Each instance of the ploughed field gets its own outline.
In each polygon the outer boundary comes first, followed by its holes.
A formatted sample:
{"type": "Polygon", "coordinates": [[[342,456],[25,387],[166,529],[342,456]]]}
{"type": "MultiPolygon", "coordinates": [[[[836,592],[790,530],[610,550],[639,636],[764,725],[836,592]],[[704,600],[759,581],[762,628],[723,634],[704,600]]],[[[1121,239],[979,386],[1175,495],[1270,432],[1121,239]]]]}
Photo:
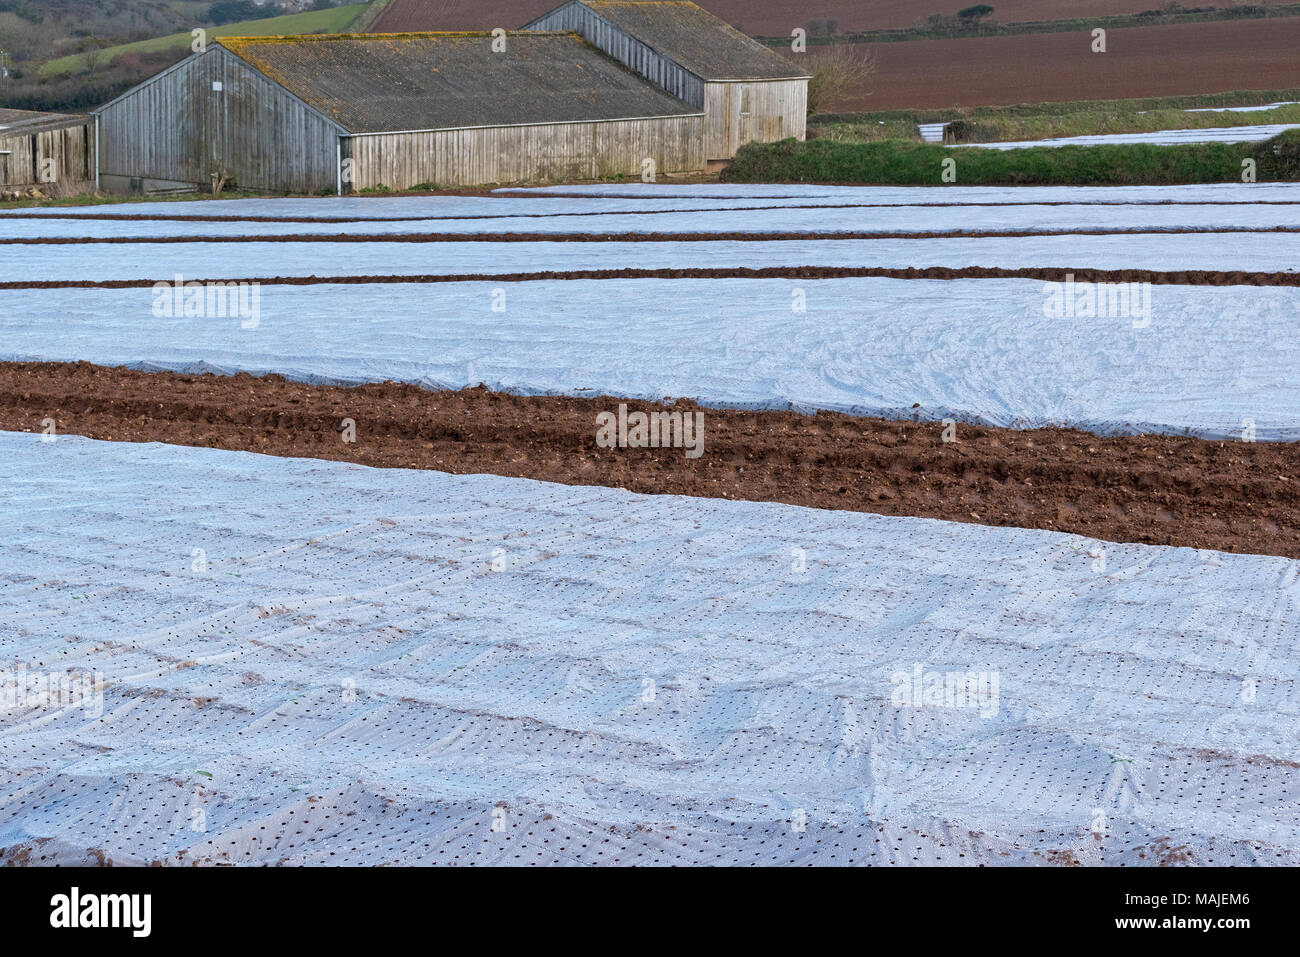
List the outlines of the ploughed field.
{"type": "Polygon", "coordinates": [[[878,188],[627,184],[456,196],[165,203],[0,212],[0,483],[0,655],[14,663],[0,690],[0,859],[37,863],[1044,863],[1296,863],[1300,593],[1295,320],[1300,302],[1300,189],[1276,185],[1104,189],[878,188]]]}
{"type": "Polygon", "coordinates": [[[868,45],[876,56],[877,70],[859,90],[835,105],[838,111],[947,108],[1088,100],[1092,101],[1212,93],[1228,90],[1287,89],[1296,82],[1296,50],[1300,42],[1300,16],[1271,19],[1188,23],[1108,30],[1106,53],[1093,53],[1091,30],[998,37],[924,40],[868,45]]]}
{"type": "MultiPolygon", "coordinates": [[[[782,0],[709,0],[706,9],[753,36],[787,37],[792,29],[819,20],[833,20],[841,32],[910,27],[930,14],[953,14],[972,5],[961,0],[874,0],[870,4],[857,0],[830,0],[797,8],[782,0]]],[[[391,32],[507,28],[512,30],[556,7],[550,0],[393,0],[371,27],[371,32],[391,32]]],[[[1157,7],[1146,0],[1003,0],[995,5],[994,19],[1004,23],[1135,14],[1157,7]]],[[[1256,0],[1255,6],[1276,6],[1294,0],[1256,0]]]]}

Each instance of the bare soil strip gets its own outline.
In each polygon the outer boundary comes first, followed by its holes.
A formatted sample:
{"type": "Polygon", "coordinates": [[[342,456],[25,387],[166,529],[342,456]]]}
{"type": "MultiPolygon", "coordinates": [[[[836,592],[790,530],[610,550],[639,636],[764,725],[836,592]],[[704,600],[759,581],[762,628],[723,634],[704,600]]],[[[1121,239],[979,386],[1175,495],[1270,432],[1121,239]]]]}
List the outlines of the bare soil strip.
{"type": "MultiPolygon", "coordinates": [[[[1195,547],[1300,558],[1300,448],[1296,444],[1224,442],[1168,436],[1104,437],[1069,429],[1019,431],[958,424],[955,443],[942,441],[942,424],[860,418],[836,414],[704,410],[703,456],[689,460],[682,449],[602,449],[595,442],[597,413],[617,411],[618,398],[520,397],[477,388],[454,392],[433,392],[395,383],[329,388],[289,382],[278,376],[181,375],[66,363],[0,363],[0,430],[38,432],[51,417],[58,432],[116,441],[157,442],[354,462],[366,465],[494,474],[571,484],[623,487],[637,492],[780,502],[796,505],[1072,532],[1101,540],[1195,547]],[[356,423],[356,443],[344,443],[340,431],[345,417],[356,423]]],[[[681,411],[700,408],[683,399],[672,406],[630,401],[628,410],[681,411]]]]}
{"type": "MultiPolygon", "coordinates": [[[[1142,201],[1109,202],[1073,201],[962,202],[924,202],[913,204],[887,203],[795,204],[667,209],[609,210],[536,213],[432,214],[416,216],[295,216],[146,214],[62,212],[42,213],[19,211],[2,213],[0,220],[11,219],[113,221],[295,223],[342,224],[372,222],[400,222],[438,220],[456,221],[469,220],[612,216],[642,216],[713,212],[734,212],[791,209],[893,209],[917,207],[962,208],[1109,206],[1289,206],[1300,205],[1300,200],[1267,200],[1251,201],[1219,200],[1165,200],[1160,202],[1142,201]]],[[[575,194],[558,198],[606,199],[614,198],[631,199],[666,198],[628,195],[618,197],[575,194]]],[[[841,187],[852,184],[835,183],[826,185],[841,187]]],[[[728,197],[700,197],[724,199],[728,197]]],[[[1022,186],[1017,189],[1035,188],[1022,186]]]]}
{"type": "Polygon", "coordinates": [[[487,233],[311,234],[178,236],[25,237],[0,238],[0,245],[58,245],[240,243],[358,243],[563,242],[586,243],[631,242],[747,242],[857,240],[909,240],[1019,238],[1083,236],[1205,234],[1224,235],[1264,233],[1300,234],[1300,226],[1273,226],[1269,227],[1105,227],[1050,230],[964,230],[917,232],[736,232],[662,233],[640,232],[606,233],[487,233]]]}
{"type": "MultiPolygon", "coordinates": [[[[1190,270],[1165,272],[1139,269],[1115,270],[1059,267],[1007,268],[981,267],[834,267],[810,266],[677,268],[546,271],[520,273],[266,277],[217,277],[192,279],[189,283],[232,283],[292,286],[390,284],[427,284],[477,282],[509,283],[560,280],[698,279],[790,279],[807,281],[846,278],[888,278],[910,280],[1022,279],[1056,282],[1129,283],[1148,283],[1156,285],[1300,287],[1300,273],[1278,273],[1190,270]]],[[[0,280],[0,290],[95,289],[151,288],[164,279],[145,278],[114,280],[0,280]]]]}

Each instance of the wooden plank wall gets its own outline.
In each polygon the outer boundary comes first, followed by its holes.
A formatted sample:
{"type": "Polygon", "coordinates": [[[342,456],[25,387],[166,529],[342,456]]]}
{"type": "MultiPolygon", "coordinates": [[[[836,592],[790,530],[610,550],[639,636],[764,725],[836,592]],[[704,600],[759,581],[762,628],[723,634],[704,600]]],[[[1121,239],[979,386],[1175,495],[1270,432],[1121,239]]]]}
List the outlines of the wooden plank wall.
{"type": "Polygon", "coordinates": [[[383,185],[396,190],[431,183],[441,186],[463,186],[543,180],[593,179],[621,174],[640,177],[644,158],[654,158],[658,173],[698,171],[704,169],[703,116],[663,118],[370,135],[347,139],[344,153],[353,159],[354,188],[359,190],[383,185]]]}
{"type": "Polygon", "coordinates": [[[742,145],[748,142],[771,142],[789,137],[804,140],[806,132],[807,80],[791,80],[711,82],[706,84],[704,109],[706,114],[706,155],[709,160],[731,159],[742,145]],[[748,116],[743,115],[742,104],[747,108],[748,116]]]}
{"type": "Polygon", "coordinates": [[[18,133],[6,136],[0,131],[0,152],[9,151],[10,155],[0,155],[0,186],[56,186],[64,193],[80,192],[93,187],[95,172],[93,119],[56,129],[27,134],[18,133]],[[53,160],[48,166],[45,160],[53,160]]]}
{"type": "Polygon", "coordinates": [[[337,128],[309,107],[222,48],[212,47],[129,92],[101,112],[102,173],[107,177],[136,177],[210,188],[213,170],[229,171],[236,185],[245,189],[310,193],[336,189],[337,128]]]}

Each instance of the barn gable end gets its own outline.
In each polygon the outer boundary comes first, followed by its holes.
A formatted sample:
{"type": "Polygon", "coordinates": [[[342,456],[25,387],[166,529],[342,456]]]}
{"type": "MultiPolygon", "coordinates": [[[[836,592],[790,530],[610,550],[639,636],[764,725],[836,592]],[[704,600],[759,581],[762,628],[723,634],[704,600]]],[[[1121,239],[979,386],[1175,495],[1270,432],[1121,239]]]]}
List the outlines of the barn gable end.
{"type": "Polygon", "coordinates": [[[162,192],[211,187],[214,172],[226,176],[235,187],[257,191],[313,193],[337,189],[340,125],[218,44],[140,84],[99,109],[101,186],[111,191],[162,192]]]}
{"type": "Polygon", "coordinates": [[[709,162],[726,161],[747,141],[769,142],[789,137],[805,139],[808,75],[801,69],[693,3],[680,0],[571,0],[524,26],[531,30],[572,30],[647,79],[704,111],[706,119],[705,150],[709,162]]]}

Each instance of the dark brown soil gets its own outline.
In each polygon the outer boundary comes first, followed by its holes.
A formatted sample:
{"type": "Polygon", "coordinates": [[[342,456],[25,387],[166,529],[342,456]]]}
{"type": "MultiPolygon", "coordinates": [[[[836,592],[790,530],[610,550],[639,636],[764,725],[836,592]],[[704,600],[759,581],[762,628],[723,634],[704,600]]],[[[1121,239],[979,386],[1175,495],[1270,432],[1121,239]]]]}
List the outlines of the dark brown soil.
{"type": "Polygon", "coordinates": [[[0,245],[58,245],[302,243],[437,243],[562,242],[585,243],[634,242],[736,242],[959,239],[1137,235],[1211,234],[1229,236],[1246,233],[1300,234],[1298,226],[1272,226],[1268,227],[1189,227],[1167,228],[1145,227],[1102,227],[1049,230],[964,230],[913,232],[859,231],[812,233],[806,232],[776,232],[657,233],[649,232],[600,233],[537,233],[519,232],[497,233],[308,234],[177,236],[23,237],[0,238],[0,245]]]}
{"type": "MultiPolygon", "coordinates": [[[[792,28],[816,19],[830,19],[843,31],[907,27],[931,13],[953,14],[970,5],[969,0],[825,0],[815,3],[800,4],[785,0],[709,0],[701,6],[742,30],[756,36],[788,37],[792,28]]],[[[498,26],[513,30],[556,7],[556,0],[393,0],[370,27],[370,32],[404,32],[426,30],[491,29],[498,26]]],[[[1162,7],[1166,4],[1152,0],[996,0],[993,18],[1003,23],[1134,13],[1162,7]]],[[[1270,6],[1294,0],[1251,0],[1253,5],[1270,6]]],[[[1183,7],[1231,5],[1227,1],[1210,4],[1183,3],[1183,7]]]]}
{"type": "MultiPolygon", "coordinates": [[[[1008,268],[986,267],[860,267],[784,266],[755,268],[735,267],[582,270],[487,274],[462,274],[257,277],[205,277],[191,281],[301,286],[383,284],[426,284],[489,281],[494,282],[523,282],[553,280],[686,279],[767,278],[805,280],[848,278],[887,278],[913,280],[1018,279],[1063,282],[1070,277],[1079,282],[1108,283],[1149,283],[1156,285],[1233,286],[1300,286],[1300,273],[1271,273],[1197,270],[1161,271],[1138,269],[1114,270],[1056,267],[1008,268]]],[[[107,289],[150,288],[156,284],[157,278],[111,280],[0,280],[0,290],[34,290],[68,288],[98,288],[107,289]]]]}
{"type": "MultiPolygon", "coordinates": [[[[571,211],[557,212],[490,212],[478,214],[427,214],[415,216],[276,216],[249,214],[158,213],[85,212],[80,208],[66,212],[7,211],[4,218],[21,220],[78,221],[346,224],[381,222],[392,223],[436,220],[461,221],[508,219],[530,219],[615,216],[651,216],[711,212],[735,212],[807,209],[899,209],[898,203],[800,203],[769,203],[747,207],[731,206],[727,207],[705,206],[693,208],[571,211]]],[[[1300,205],[1300,200],[1260,200],[1247,203],[1237,200],[1203,200],[1187,199],[1152,201],[1099,202],[1082,200],[978,202],[920,202],[918,206],[942,208],[967,208],[1109,206],[1239,206],[1243,205],[1284,206],[1300,205]]],[[[533,194],[510,194],[509,198],[649,199],[650,195],[625,195],[533,194]]],[[[1017,187],[1023,190],[1050,189],[1059,187],[1030,185],[1017,187]]],[[[800,197],[762,197],[767,200],[795,199],[800,197]]],[[[699,200],[736,198],[695,196],[699,200]]],[[[409,193],[400,195],[442,195],[437,193],[409,193]]],[[[194,237],[179,237],[187,241],[194,241],[194,237]]],[[[499,239],[503,234],[487,234],[499,239]]],[[[499,194],[488,194],[500,200],[499,194]]]]}
{"type": "MultiPolygon", "coordinates": [[[[1224,442],[1153,436],[1106,438],[1075,430],[1009,430],[958,424],[955,443],[942,442],[943,425],[818,414],[705,410],[704,455],[691,461],[680,449],[600,449],[595,442],[597,413],[617,410],[618,399],[519,397],[477,389],[441,393],[390,383],[350,388],[310,386],[267,377],[147,373],[78,363],[0,363],[0,429],[37,432],[51,416],[59,433],[122,441],[152,441],[355,462],[368,465],[518,476],[570,484],[617,486],[641,492],[783,502],[798,505],[1073,532],[1104,540],[1188,546],[1300,558],[1300,449],[1296,444],[1224,442]],[[343,443],[339,431],[344,417],[356,420],[356,444],[343,443]]],[[[629,409],[652,410],[651,403],[629,402],[629,409]]],[[[675,408],[699,408],[683,400],[675,408]]]]}
{"type": "Polygon", "coordinates": [[[1109,30],[1106,53],[1093,53],[1090,30],[986,38],[929,40],[871,44],[878,68],[863,86],[836,103],[837,111],[964,107],[1203,94],[1242,90],[1282,90],[1298,85],[1297,52],[1300,47],[1300,18],[1289,18],[1176,24],[1109,30]]]}

